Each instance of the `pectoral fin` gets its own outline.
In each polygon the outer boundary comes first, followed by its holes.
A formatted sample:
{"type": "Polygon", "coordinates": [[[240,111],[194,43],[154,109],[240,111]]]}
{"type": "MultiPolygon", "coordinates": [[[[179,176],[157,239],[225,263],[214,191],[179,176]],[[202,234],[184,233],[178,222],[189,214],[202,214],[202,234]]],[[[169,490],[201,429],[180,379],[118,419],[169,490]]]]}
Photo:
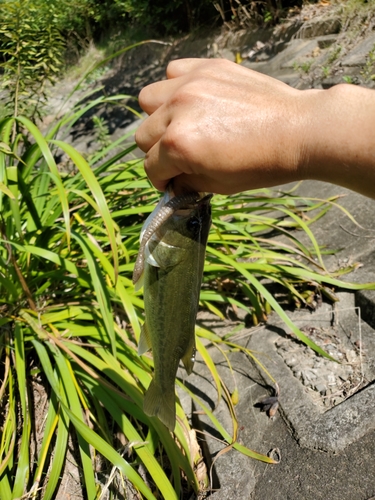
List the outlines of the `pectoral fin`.
{"type": "Polygon", "coordinates": [[[142,286],[143,288],[144,282],[144,271],[142,271],[142,272],[137,278],[137,280],[134,284],[134,289],[136,292],[140,290],[141,290],[142,286]]]}
{"type": "Polygon", "coordinates": [[[148,351],[152,348],[151,339],[148,329],[146,320],[141,328],[141,332],[138,347],[138,355],[142,355],[148,351]]]}
{"type": "Polygon", "coordinates": [[[189,375],[192,373],[194,365],[196,352],[195,340],[195,336],[193,336],[184,356],[182,357],[182,361],[186,370],[187,374],[189,375]]]}
{"type": "Polygon", "coordinates": [[[155,248],[154,251],[152,251],[150,250],[150,246],[148,243],[145,248],[145,261],[149,264],[154,267],[160,267],[159,263],[155,260],[154,253],[155,255],[155,248]]]}

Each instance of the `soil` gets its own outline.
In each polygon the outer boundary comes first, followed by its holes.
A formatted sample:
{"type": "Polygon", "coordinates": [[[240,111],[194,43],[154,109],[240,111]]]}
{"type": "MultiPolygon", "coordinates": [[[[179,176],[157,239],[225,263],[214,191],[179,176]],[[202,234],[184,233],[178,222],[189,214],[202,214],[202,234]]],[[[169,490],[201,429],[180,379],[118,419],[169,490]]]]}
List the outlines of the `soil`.
{"type": "Polygon", "coordinates": [[[340,363],[334,363],[330,360],[316,355],[310,348],[299,342],[286,338],[280,339],[276,345],[279,354],[287,365],[292,371],[295,377],[301,381],[315,404],[319,406],[321,411],[326,411],[341,403],[370,382],[366,378],[364,373],[362,344],[359,338],[354,339],[346,338],[339,330],[338,325],[326,326],[311,326],[311,320],[308,325],[302,326],[301,331],[326,352],[340,363]]]}

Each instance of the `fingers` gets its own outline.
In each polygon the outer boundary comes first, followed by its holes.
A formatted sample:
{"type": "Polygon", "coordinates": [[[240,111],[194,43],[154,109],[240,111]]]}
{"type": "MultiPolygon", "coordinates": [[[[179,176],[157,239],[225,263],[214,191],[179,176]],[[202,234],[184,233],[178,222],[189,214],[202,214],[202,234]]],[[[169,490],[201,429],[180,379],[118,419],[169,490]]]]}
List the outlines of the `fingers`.
{"type": "Polygon", "coordinates": [[[141,107],[146,113],[150,115],[154,113],[168,98],[172,94],[174,90],[178,86],[178,82],[175,80],[164,80],[148,85],[142,89],[139,95],[139,103],[141,107]]]}
{"type": "Polygon", "coordinates": [[[172,160],[170,155],[165,155],[165,150],[161,145],[161,141],[157,141],[150,149],[146,155],[144,163],[145,172],[156,189],[164,192],[170,179],[175,177],[181,174],[181,170],[178,168],[177,163],[172,160]]]}
{"type": "Polygon", "coordinates": [[[167,78],[170,79],[176,78],[187,74],[201,66],[205,65],[208,59],[194,58],[188,58],[184,59],[180,59],[172,61],[168,64],[167,71],[166,69],[167,78]]]}
{"type": "Polygon", "coordinates": [[[135,134],[135,140],[138,146],[143,152],[147,153],[154,145],[162,137],[166,130],[170,122],[168,116],[163,107],[160,107],[156,112],[149,117],[140,125],[135,134]]]}
{"type": "Polygon", "coordinates": [[[181,84],[178,77],[181,77],[189,73],[194,69],[204,65],[206,60],[204,59],[183,59],[170,62],[166,71],[168,79],[151,84],[142,89],[139,95],[139,101],[140,105],[145,112],[150,115],[156,111],[161,106],[162,106],[173,93],[181,84]]]}

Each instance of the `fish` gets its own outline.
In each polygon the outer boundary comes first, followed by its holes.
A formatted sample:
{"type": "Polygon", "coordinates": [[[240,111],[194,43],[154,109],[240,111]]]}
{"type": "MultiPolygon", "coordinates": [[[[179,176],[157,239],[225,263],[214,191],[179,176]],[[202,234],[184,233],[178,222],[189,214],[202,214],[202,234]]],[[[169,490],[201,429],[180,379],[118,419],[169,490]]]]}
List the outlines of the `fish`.
{"type": "Polygon", "coordinates": [[[205,257],[206,246],[211,223],[211,194],[199,193],[190,193],[174,196],[173,189],[169,188],[143,226],[140,239],[140,248],[133,274],[133,281],[137,287],[144,287],[145,320],[141,332],[137,353],[141,355],[152,349],[154,364],[154,376],[144,396],[143,410],[149,416],[157,416],[172,433],[176,422],[175,391],[175,377],[181,359],[188,375],[193,371],[196,350],[195,343],[195,322],[198,309],[205,257]]]}

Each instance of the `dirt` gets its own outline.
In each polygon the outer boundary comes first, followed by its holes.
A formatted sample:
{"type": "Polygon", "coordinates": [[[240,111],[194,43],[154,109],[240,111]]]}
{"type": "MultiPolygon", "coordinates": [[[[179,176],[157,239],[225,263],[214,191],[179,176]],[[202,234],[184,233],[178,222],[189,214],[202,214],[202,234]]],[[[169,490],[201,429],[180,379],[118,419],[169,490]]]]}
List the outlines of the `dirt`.
{"type": "Polygon", "coordinates": [[[287,366],[291,369],[295,377],[302,382],[313,401],[323,412],[339,404],[366,385],[368,381],[365,377],[362,359],[364,355],[360,339],[353,341],[349,339],[345,342],[345,337],[339,332],[337,327],[302,326],[301,331],[305,334],[321,348],[340,363],[334,363],[329,359],[318,356],[308,347],[301,343],[294,342],[289,339],[281,339],[277,343],[278,354],[282,357],[287,366]]]}

